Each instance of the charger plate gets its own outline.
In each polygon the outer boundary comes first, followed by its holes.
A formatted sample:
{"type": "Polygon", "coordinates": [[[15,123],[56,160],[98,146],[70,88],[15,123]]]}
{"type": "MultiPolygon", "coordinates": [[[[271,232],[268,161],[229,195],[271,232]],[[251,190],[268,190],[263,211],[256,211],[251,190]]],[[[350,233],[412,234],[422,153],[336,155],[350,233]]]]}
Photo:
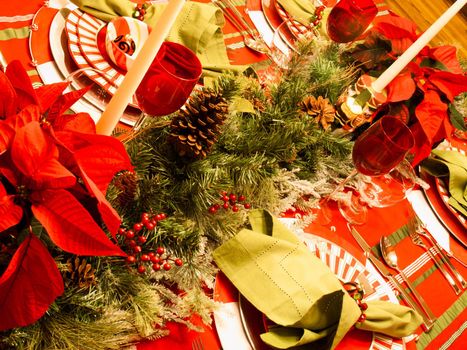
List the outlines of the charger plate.
{"type": "MultiPolygon", "coordinates": [[[[77,9],[69,14],[65,23],[65,27],[68,39],[68,46],[70,54],[79,68],[93,68],[103,73],[88,69],[84,71],[87,76],[103,88],[107,92],[111,95],[114,95],[124,78],[124,73],[119,70],[110,63],[110,59],[106,56],[104,43],[106,27],[106,22],[92,16],[77,9]]],[[[134,96],[129,106],[137,107],[137,102],[134,96]]]]}

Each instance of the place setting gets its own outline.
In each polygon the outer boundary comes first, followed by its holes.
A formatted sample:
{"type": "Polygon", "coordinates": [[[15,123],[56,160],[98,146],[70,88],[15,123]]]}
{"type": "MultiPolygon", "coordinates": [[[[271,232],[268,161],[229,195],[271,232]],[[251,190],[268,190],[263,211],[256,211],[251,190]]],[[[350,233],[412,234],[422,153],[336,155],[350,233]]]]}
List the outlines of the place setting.
{"type": "MultiPolygon", "coordinates": [[[[103,57],[102,52],[98,47],[98,40],[105,46],[105,23],[89,15],[83,13],[74,5],[68,2],[62,9],[43,7],[35,14],[35,23],[38,29],[31,33],[29,44],[32,58],[40,60],[35,63],[39,74],[45,83],[56,83],[67,79],[71,80],[70,89],[78,90],[91,85],[93,86],[74,107],[77,111],[86,111],[97,121],[122,79],[124,74],[113,68],[110,60],[103,57]],[[81,16],[85,17],[81,25],[83,40],[79,40],[77,28],[78,21],[81,16]],[[45,50],[43,42],[45,38],[49,44],[50,50],[45,50]],[[100,57],[101,64],[95,64],[100,57]],[[47,55],[44,51],[49,51],[52,55],[47,55]]],[[[125,125],[132,126],[140,114],[134,102],[126,110],[121,119],[125,125]]]]}

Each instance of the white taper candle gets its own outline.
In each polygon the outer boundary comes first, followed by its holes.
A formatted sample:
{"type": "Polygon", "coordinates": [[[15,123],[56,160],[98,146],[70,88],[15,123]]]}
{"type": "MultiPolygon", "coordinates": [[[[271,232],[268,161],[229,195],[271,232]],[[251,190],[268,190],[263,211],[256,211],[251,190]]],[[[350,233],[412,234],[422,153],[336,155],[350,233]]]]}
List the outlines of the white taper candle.
{"type": "Polygon", "coordinates": [[[96,130],[98,134],[110,135],[120,119],[147,71],[158,52],[163,42],[168,35],[171,28],[172,27],[186,0],[170,0],[160,17],[134,61],[132,65],[127,72],[120,86],[106,107],[101,117],[96,124],[96,130]]]}
{"type": "Polygon", "coordinates": [[[412,45],[386,70],[372,83],[371,88],[377,92],[382,92],[385,88],[429,42],[462,8],[467,2],[467,0],[457,0],[454,4],[435,21],[412,45]]]}

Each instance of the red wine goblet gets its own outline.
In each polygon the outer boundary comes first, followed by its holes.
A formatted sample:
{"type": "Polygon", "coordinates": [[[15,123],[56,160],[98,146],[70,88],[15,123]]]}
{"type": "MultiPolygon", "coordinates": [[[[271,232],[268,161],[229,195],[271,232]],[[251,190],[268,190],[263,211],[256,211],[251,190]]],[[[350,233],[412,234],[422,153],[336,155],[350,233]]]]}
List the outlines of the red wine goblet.
{"type": "Polygon", "coordinates": [[[378,11],[376,6],[372,0],[340,0],[331,10],[327,19],[327,32],[331,40],[341,43],[345,43],[353,41],[359,37],[363,33],[364,33],[375,17],[378,11]]]}

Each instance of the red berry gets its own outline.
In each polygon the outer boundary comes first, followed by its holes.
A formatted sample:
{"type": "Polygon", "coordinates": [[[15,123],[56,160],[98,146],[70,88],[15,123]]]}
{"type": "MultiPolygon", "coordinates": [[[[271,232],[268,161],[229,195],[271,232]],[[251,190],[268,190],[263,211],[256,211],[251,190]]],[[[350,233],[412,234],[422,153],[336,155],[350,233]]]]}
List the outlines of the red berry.
{"type": "Polygon", "coordinates": [[[249,203],[245,203],[244,206],[245,209],[250,209],[251,208],[251,204],[249,203]]]}
{"type": "Polygon", "coordinates": [[[135,223],[133,226],[133,230],[136,232],[140,231],[142,229],[143,225],[142,223],[135,223]]]}
{"type": "Polygon", "coordinates": [[[145,227],[149,230],[153,230],[155,226],[152,222],[149,222],[145,224],[145,227]]]}
{"type": "Polygon", "coordinates": [[[209,210],[209,213],[213,214],[217,212],[217,210],[214,205],[210,207],[209,206],[208,212],[209,210]]]}
{"type": "Polygon", "coordinates": [[[157,254],[161,255],[164,254],[165,250],[163,247],[158,247],[156,251],[157,253],[157,254]]]}
{"type": "Polygon", "coordinates": [[[220,195],[221,194],[223,196],[227,195],[227,191],[221,191],[220,195]]]}
{"type": "Polygon", "coordinates": [[[216,210],[220,209],[221,207],[221,205],[219,204],[215,204],[214,206],[216,210]]]}
{"type": "Polygon", "coordinates": [[[140,253],[142,251],[142,247],[137,245],[134,247],[133,246],[133,251],[136,253],[140,253]]]}
{"type": "Polygon", "coordinates": [[[127,255],[126,262],[130,264],[137,262],[136,261],[136,260],[135,256],[129,255],[128,257],[127,255]]]}
{"type": "Polygon", "coordinates": [[[131,239],[135,237],[135,234],[133,230],[128,230],[125,235],[127,239],[131,239]]]}
{"type": "Polygon", "coordinates": [[[229,200],[232,201],[236,201],[236,199],[237,199],[235,194],[231,193],[229,196],[229,200]]]}
{"type": "Polygon", "coordinates": [[[147,237],[145,236],[138,236],[138,242],[142,244],[143,244],[147,241],[147,237]]]}
{"type": "Polygon", "coordinates": [[[145,266],[141,265],[139,265],[137,269],[138,272],[142,274],[142,272],[143,274],[146,270],[145,266]]]}
{"type": "Polygon", "coordinates": [[[183,265],[183,261],[179,258],[178,258],[174,260],[175,265],[177,266],[181,266],[183,265]]]}
{"type": "Polygon", "coordinates": [[[161,221],[163,219],[161,214],[157,214],[155,217],[156,221],[161,221]]]}
{"type": "Polygon", "coordinates": [[[154,271],[158,271],[162,268],[161,267],[159,263],[154,263],[152,266],[152,267],[154,271]]]}
{"type": "Polygon", "coordinates": [[[239,208],[235,205],[232,206],[232,211],[234,212],[238,212],[239,210],[239,208]]]}
{"type": "Polygon", "coordinates": [[[238,198],[238,201],[241,202],[245,200],[246,199],[244,195],[240,195],[238,198]]]}
{"type": "Polygon", "coordinates": [[[145,225],[150,222],[150,218],[148,217],[142,217],[141,222],[144,226],[145,225]]]}
{"type": "Polygon", "coordinates": [[[153,252],[149,252],[148,255],[151,259],[154,257],[155,257],[155,253],[153,252]]]}
{"type": "Polygon", "coordinates": [[[225,209],[228,209],[230,205],[229,204],[228,202],[225,203],[221,206],[225,209]]]}
{"type": "Polygon", "coordinates": [[[225,202],[229,201],[229,197],[227,195],[223,195],[221,198],[221,200],[225,202]]]}
{"type": "Polygon", "coordinates": [[[168,263],[164,263],[163,267],[165,271],[166,270],[167,271],[171,269],[172,266],[168,263]]]}
{"type": "Polygon", "coordinates": [[[135,240],[131,239],[132,240],[128,240],[127,244],[129,245],[127,246],[134,247],[137,245],[137,244],[135,240]]]}
{"type": "Polygon", "coordinates": [[[150,259],[149,255],[145,254],[142,254],[140,258],[140,260],[145,262],[150,261],[150,259]]]}
{"type": "Polygon", "coordinates": [[[125,234],[126,230],[125,228],[119,228],[117,234],[121,235],[125,234]]]}
{"type": "Polygon", "coordinates": [[[161,216],[161,220],[167,219],[165,218],[167,217],[165,213],[161,213],[160,216],[161,216]]]}
{"type": "Polygon", "coordinates": [[[158,264],[162,261],[161,260],[158,256],[153,256],[151,257],[150,258],[151,262],[153,262],[154,264],[158,264]]]}

